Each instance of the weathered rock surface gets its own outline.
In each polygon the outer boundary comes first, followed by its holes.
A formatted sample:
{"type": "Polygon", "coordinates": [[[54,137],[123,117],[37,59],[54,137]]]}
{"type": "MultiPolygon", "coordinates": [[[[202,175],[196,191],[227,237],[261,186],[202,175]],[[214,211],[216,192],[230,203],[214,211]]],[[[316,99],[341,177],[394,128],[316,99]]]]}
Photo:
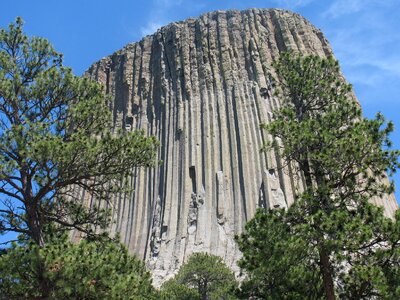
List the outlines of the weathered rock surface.
{"type": "MultiPolygon", "coordinates": [[[[131,184],[135,191],[133,195],[121,195],[114,201],[113,210],[114,222],[111,231],[120,232],[122,240],[132,252],[145,259],[152,270],[156,284],[173,275],[182,262],[194,252],[206,251],[223,257],[228,265],[237,270],[236,261],[240,255],[233,236],[242,231],[246,222],[253,216],[257,207],[286,207],[292,203],[295,191],[302,188],[301,177],[288,167],[282,168],[282,162],[275,152],[263,153],[259,150],[270,137],[258,128],[261,123],[270,121],[271,113],[280,103],[272,96],[270,78],[271,64],[281,51],[291,50],[323,56],[332,55],[332,50],[321,32],[300,16],[283,10],[251,9],[244,11],[219,11],[205,14],[197,18],[171,24],[107,57],[94,64],[87,72],[90,77],[104,84],[106,91],[114,97],[113,110],[116,126],[132,130],[141,129],[158,138],[161,143],[158,156],[163,162],[157,169],[132,170],[131,184]]],[[[378,204],[384,205],[387,213],[391,213],[398,207],[394,196],[376,200],[378,204]]]]}

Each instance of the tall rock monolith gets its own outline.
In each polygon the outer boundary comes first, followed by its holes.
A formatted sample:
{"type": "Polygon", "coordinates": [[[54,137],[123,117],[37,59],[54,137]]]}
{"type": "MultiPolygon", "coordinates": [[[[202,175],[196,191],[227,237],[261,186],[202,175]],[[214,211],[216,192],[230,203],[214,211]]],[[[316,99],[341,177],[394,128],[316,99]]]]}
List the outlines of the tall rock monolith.
{"type": "MultiPolygon", "coordinates": [[[[111,95],[115,127],[124,127],[127,131],[139,129],[157,137],[161,144],[157,155],[162,162],[157,168],[131,170],[130,185],[135,189],[132,194],[118,195],[108,203],[113,212],[112,232],[118,232],[129,250],[145,260],[153,273],[156,285],[172,276],[183,262],[194,252],[205,251],[221,256],[230,267],[237,271],[236,261],[241,256],[233,237],[242,231],[246,222],[252,217],[258,207],[287,207],[293,202],[296,191],[302,189],[303,182],[296,171],[285,165],[277,153],[259,151],[270,137],[259,127],[260,123],[270,122],[273,110],[279,106],[279,101],[273,96],[272,63],[284,50],[324,56],[332,55],[332,50],[321,31],[297,14],[277,9],[250,9],[243,11],[219,11],[208,13],[196,18],[170,24],[137,42],[131,44],[92,65],[86,75],[104,84],[105,92],[111,95]]],[[[392,214],[398,205],[392,194],[384,199],[375,199],[376,203],[384,206],[387,214],[392,214]]],[[[88,200],[88,205],[99,205],[94,201],[88,200]]]]}

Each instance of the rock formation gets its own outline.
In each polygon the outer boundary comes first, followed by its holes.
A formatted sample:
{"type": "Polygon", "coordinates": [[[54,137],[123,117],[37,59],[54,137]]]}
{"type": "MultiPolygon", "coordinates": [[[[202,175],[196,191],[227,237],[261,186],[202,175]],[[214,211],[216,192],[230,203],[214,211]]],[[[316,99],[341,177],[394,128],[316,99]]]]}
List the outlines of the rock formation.
{"type": "MultiPolygon", "coordinates": [[[[112,109],[116,127],[124,127],[127,131],[140,129],[158,138],[161,143],[157,157],[164,162],[156,168],[132,170],[131,185],[135,191],[130,195],[119,195],[112,203],[114,222],[110,231],[118,232],[130,251],[145,259],[153,273],[156,285],[172,275],[192,252],[205,251],[221,256],[230,267],[237,271],[236,261],[240,255],[233,236],[242,231],[246,222],[252,217],[258,207],[286,207],[292,203],[295,191],[302,188],[301,178],[290,167],[283,167],[280,157],[274,152],[259,152],[262,146],[270,137],[258,127],[261,123],[270,121],[272,112],[280,103],[272,96],[270,76],[272,61],[283,51],[289,50],[323,56],[332,55],[332,50],[322,33],[299,15],[276,9],[252,9],[244,11],[218,11],[202,15],[198,18],[170,24],[150,35],[97,62],[88,70],[87,75],[105,85],[106,92],[114,98],[112,109]]],[[[394,196],[376,200],[378,204],[384,205],[387,213],[391,213],[398,207],[394,196]]]]}

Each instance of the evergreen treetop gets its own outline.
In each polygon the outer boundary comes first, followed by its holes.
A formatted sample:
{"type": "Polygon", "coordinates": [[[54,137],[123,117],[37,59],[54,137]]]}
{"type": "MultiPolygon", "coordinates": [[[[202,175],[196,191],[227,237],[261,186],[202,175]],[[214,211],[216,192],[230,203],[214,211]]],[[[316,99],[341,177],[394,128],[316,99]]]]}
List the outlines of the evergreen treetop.
{"type": "Polygon", "coordinates": [[[19,18],[9,28],[0,30],[0,224],[0,233],[15,232],[33,240],[42,247],[45,243],[45,228],[47,224],[56,223],[59,230],[77,229],[93,236],[95,227],[105,228],[108,218],[106,211],[94,207],[90,210],[82,204],[81,197],[108,201],[112,192],[124,191],[123,179],[128,176],[134,167],[154,166],[157,143],[154,137],[146,137],[144,132],[136,131],[129,133],[119,130],[111,131],[112,119],[107,98],[103,93],[101,85],[87,78],[74,76],[70,68],[63,66],[61,54],[55,51],[47,40],[39,37],[27,37],[23,32],[23,21],[19,18]]]}
{"type": "Polygon", "coordinates": [[[266,148],[276,151],[294,174],[300,174],[300,185],[294,204],[286,211],[259,211],[246,227],[246,232],[237,240],[244,256],[240,264],[249,274],[249,281],[243,285],[254,288],[246,291],[262,298],[275,297],[285,299],[299,298],[334,299],[339,296],[346,299],[359,299],[373,297],[390,298],[395,296],[400,283],[397,270],[400,260],[398,223],[399,212],[394,219],[385,217],[381,208],[371,204],[371,198],[378,196],[383,198],[395,188],[387,179],[386,172],[394,172],[398,167],[399,151],[390,150],[391,143],[388,136],[393,129],[393,123],[386,123],[381,114],[372,120],[363,118],[360,107],[351,93],[351,86],[344,82],[337,62],[332,58],[322,58],[315,56],[301,56],[286,52],[274,65],[281,88],[276,94],[281,101],[281,107],[274,112],[273,121],[261,127],[271,135],[272,141],[266,148]],[[277,280],[276,276],[282,276],[289,281],[277,280]],[[313,289],[304,289],[310,282],[313,289]],[[299,286],[292,286],[293,282],[298,282],[299,286]]]}

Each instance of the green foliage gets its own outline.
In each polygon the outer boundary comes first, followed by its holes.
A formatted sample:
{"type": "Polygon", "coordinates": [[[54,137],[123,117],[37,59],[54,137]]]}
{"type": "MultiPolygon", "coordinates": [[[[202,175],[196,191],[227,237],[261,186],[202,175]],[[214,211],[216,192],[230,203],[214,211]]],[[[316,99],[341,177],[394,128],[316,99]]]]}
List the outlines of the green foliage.
{"type": "Polygon", "coordinates": [[[400,283],[397,268],[399,264],[399,243],[400,239],[398,218],[394,220],[384,217],[382,209],[370,204],[371,197],[378,196],[384,198],[386,194],[393,192],[393,184],[388,182],[386,172],[394,172],[398,166],[398,151],[389,150],[391,143],[388,136],[393,129],[393,123],[386,123],[381,114],[372,120],[363,118],[358,104],[351,93],[351,87],[342,80],[337,61],[331,58],[325,59],[313,56],[303,57],[284,53],[275,65],[278,79],[282,85],[282,90],[276,92],[283,106],[275,112],[273,122],[261,126],[275,139],[265,149],[277,151],[294,174],[301,174],[304,183],[294,204],[286,211],[259,211],[253,220],[248,223],[246,231],[238,240],[240,249],[245,253],[240,265],[248,272],[248,280],[243,285],[243,292],[261,298],[281,299],[304,298],[318,299],[322,297],[329,299],[339,296],[344,299],[366,299],[373,297],[392,299],[400,283]],[[281,274],[282,280],[276,278],[276,274],[281,274]]]}
{"type": "Polygon", "coordinates": [[[377,213],[376,207],[371,207],[371,210],[367,212],[368,216],[368,224],[360,227],[360,231],[367,237],[362,244],[362,247],[358,247],[357,251],[351,251],[352,255],[351,260],[352,268],[347,272],[340,273],[340,279],[343,283],[343,287],[339,291],[340,297],[347,299],[369,299],[374,296],[380,299],[398,299],[400,296],[400,248],[399,244],[400,238],[400,210],[396,211],[394,220],[383,218],[381,213],[377,213]]]}
{"type": "Polygon", "coordinates": [[[253,219],[246,224],[245,233],[236,238],[244,257],[239,262],[239,266],[246,271],[248,276],[241,286],[241,295],[243,299],[247,299],[251,297],[255,299],[321,299],[322,291],[322,282],[316,262],[318,259],[318,255],[317,251],[309,246],[307,240],[295,234],[294,229],[288,220],[288,216],[284,210],[279,209],[266,211],[259,209],[253,219]]]}
{"type": "Polygon", "coordinates": [[[175,279],[170,279],[163,284],[160,291],[160,298],[163,300],[199,300],[200,298],[200,294],[199,296],[198,290],[188,287],[186,285],[178,283],[175,279]]]}
{"type": "MultiPolygon", "coordinates": [[[[247,223],[245,231],[237,240],[240,249],[244,254],[238,265],[247,272],[247,277],[241,286],[241,296],[245,299],[252,297],[256,299],[325,299],[317,241],[314,239],[315,228],[298,217],[305,213],[296,203],[287,210],[258,210],[254,218],[247,223]]],[[[335,292],[342,299],[369,299],[374,296],[380,299],[395,299],[399,298],[400,268],[400,249],[399,245],[400,237],[400,211],[397,211],[395,221],[384,217],[380,208],[365,203],[365,207],[354,213],[346,219],[326,219],[324,223],[320,223],[322,227],[337,231],[338,238],[329,241],[335,250],[331,252],[332,273],[336,283],[335,292]]],[[[337,212],[336,216],[345,216],[344,212],[337,212]]]]}
{"type": "Polygon", "coordinates": [[[99,242],[82,241],[78,244],[72,244],[65,238],[48,243],[42,249],[33,243],[22,246],[13,245],[4,255],[0,256],[0,299],[30,299],[42,297],[41,288],[44,281],[48,292],[47,299],[155,299],[156,291],[152,288],[150,274],[146,270],[143,262],[136,258],[129,255],[124,247],[119,243],[107,241],[99,242]],[[43,272],[38,272],[38,268],[43,268],[43,272]]]}
{"type": "MultiPolygon", "coordinates": [[[[275,65],[277,73],[282,83],[282,91],[277,93],[283,104],[281,108],[274,112],[274,121],[261,126],[275,138],[272,146],[278,149],[285,161],[305,172],[306,180],[321,180],[326,177],[330,179],[318,183],[317,188],[322,193],[328,193],[332,196],[340,195],[343,201],[350,202],[349,198],[360,194],[369,196],[393,191],[393,186],[377,179],[386,177],[385,170],[394,172],[398,165],[397,158],[400,152],[387,150],[391,145],[388,135],[393,131],[393,125],[390,121],[384,128],[385,121],[382,115],[378,114],[375,120],[369,120],[362,117],[360,108],[356,100],[352,98],[351,86],[343,82],[337,62],[331,58],[323,59],[313,56],[292,58],[290,53],[284,54],[275,65]]],[[[307,182],[307,189],[313,187],[312,182],[307,182]]]]}
{"type": "Polygon", "coordinates": [[[107,200],[110,193],[127,191],[124,183],[134,167],[154,166],[157,144],[155,137],[146,137],[143,131],[127,133],[117,129],[112,131],[112,118],[109,108],[109,102],[102,91],[102,87],[89,79],[74,76],[70,69],[62,65],[62,55],[56,52],[47,40],[37,37],[28,38],[23,32],[23,21],[19,18],[5,30],[0,30],[0,197],[2,204],[0,208],[0,233],[11,231],[23,234],[39,244],[44,245],[44,227],[51,222],[58,223],[58,230],[77,229],[93,235],[93,227],[104,228],[108,220],[107,212],[93,207],[90,211],[79,201],[73,201],[80,196],[76,193],[77,187],[86,197],[107,200]]]}
{"type": "Polygon", "coordinates": [[[161,293],[165,299],[194,299],[192,300],[199,299],[204,300],[221,299],[230,300],[236,299],[235,292],[237,285],[233,272],[225,265],[220,257],[204,253],[194,253],[189,259],[180,269],[176,277],[164,283],[161,289],[161,293]]]}

